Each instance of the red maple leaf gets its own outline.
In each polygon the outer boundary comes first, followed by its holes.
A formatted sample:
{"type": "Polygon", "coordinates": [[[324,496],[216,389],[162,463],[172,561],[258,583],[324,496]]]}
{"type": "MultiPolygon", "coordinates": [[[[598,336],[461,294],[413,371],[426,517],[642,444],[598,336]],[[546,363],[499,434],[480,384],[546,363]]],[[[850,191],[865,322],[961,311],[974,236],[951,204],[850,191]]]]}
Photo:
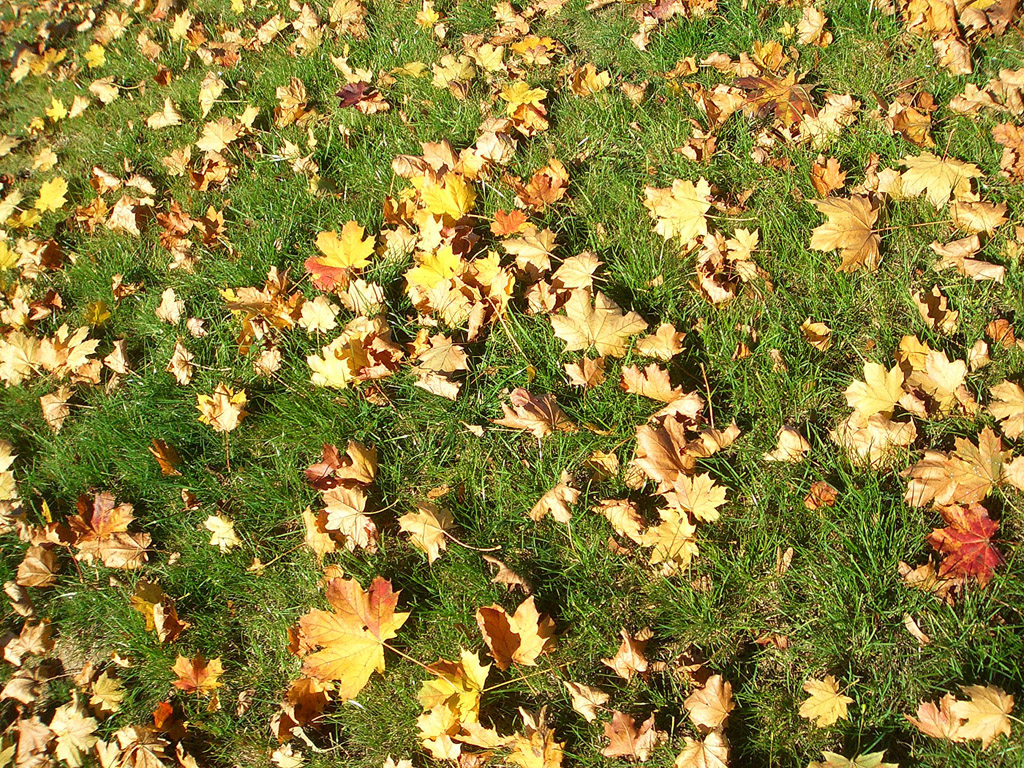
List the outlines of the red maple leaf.
{"type": "Polygon", "coordinates": [[[995,569],[1004,560],[999,551],[992,543],[991,538],[998,528],[998,522],[990,518],[986,509],[977,502],[966,507],[955,505],[941,507],[940,511],[947,524],[946,528],[934,529],[927,539],[930,545],[945,556],[940,564],[939,575],[944,578],[953,577],[964,578],[974,576],[982,588],[988,584],[995,569]]]}

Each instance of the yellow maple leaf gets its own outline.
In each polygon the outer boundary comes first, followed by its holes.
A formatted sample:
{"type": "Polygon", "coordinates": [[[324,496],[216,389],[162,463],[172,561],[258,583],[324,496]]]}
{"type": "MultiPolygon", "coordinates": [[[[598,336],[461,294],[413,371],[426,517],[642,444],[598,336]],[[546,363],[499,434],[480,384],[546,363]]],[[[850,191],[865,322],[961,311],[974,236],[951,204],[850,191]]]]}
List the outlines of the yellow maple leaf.
{"type": "Polygon", "coordinates": [[[67,117],[68,113],[66,107],[61,100],[51,96],[51,105],[43,111],[52,121],[57,122],[67,117]]]}
{"type": "Polygon", "coordinates": [[[702,177],[695,186],[692,181],[675,179],[669,188],[646,187],[644,204],[656,222],[655,230],[667,240],[677,236],[682,242],[687,242],[699,236],[707,235],[706,213],[711,206],[710,197],[711,191],[709,183],[702,177]]]}
{"type": "Polygon", "coordinates": [[[38,197],[33,206],[41,212],[54,211],[58,211],[67,203],[66,194],[68,190],[68,185],[65,179],[61,177],[56,177],[43,183],[40,188],[38,197]]]}
{"type": "Polygon", "coordinates": [[[949,708],[955,717],[964,720],[957,729],[957,734],[960,738],[981,740],[983,749],[987,749],[993,740],[1002,733],[1008,737],[1011,733],[1011,721],[1010,717],[1014,704],[1014,698],[996,686],[991,685],[985,686],[962,686],[962,691],[969,697],[969,701],[955,701],[949,708]]]}
{"type": "Polygon", "coordinates": [[[507,104],[507,114],[512,115],[520,105],[526,105],[538,108],[542,106],[542,101],[547,95],[547,91],[542,88],[532,88],[525,81],[519,80],[502,89],[500,96],[507,104]]]}
{"type": "Polygon", "coordinates": [[[482,665],[476,652],[462,650],[458,664],[442,660],[427,667],[437,678],[424,681],[417,696],[424,709],[431,710],[440,705],[445,705],[457,714],[460,722],[474,722],[478,721],[480,699],[491,665],[482,665]]]}
{"type": "Polygon", "coordinates": [[[410,287],[418,287],[428,289],[432,288],[442,281],[450,279],[460,274],[464,268],[465,264],[459,255],[455,254],[450,246],[446,245],[432,253],[419,252],[416,257],[416,265],[406,272],[405,279],[410,287]]]}
{"type": "Polygon", "coordinates": [[[316,240],[316,246],[325,256],[316,260],[322,265],[335,268],[362,268],[370,265],[369,257],[373,254],[376,238],[372,235],[364,238],[365,229],[355,221],[350,220],[343,225],[340,235],[333,231],[320,232],[316,240]]]}
{"type": "Polygon", "coordinates": [[[867,197],[856,195],[848,199],[836,198],[810,201],[828,218],[826,222],[813,230],[810,245],[812,249],[825,252],[840,250],[843,259],[837,271],[851,271],[862,266],[870,270],[877,269],[880,257],[879,249],[880,239],[873,227],[879,215],[867,197]]]}
{"type": "Polygon", "coordinates": [[[565,316],[557,315],[550,318],[555,335],[566,342],[566,352],[593,348],[602,356],[622,357],[626,352],[625,343],[629,336],[644,331],[647,327],[646,321],[636,312],[623,313],[620,307],[601,292],[597,292],[592,306],[590,290],[581,289],[573,291],[565,305],[565,316]]]}
{"type": "Polygon", "coordinates": [[[452,173],[447,173],[440,184],[430,184],[423,187],[422,194],[423,202],[429,212],[435,215],[446,215],[455,220],[459,220],[473,209],[476,197],[476,193],[462,176],[452,173]]]}
{"type": "Polygon", "coordinates": [[[92,748],[98,740],[94,733],[99,723],[87,714],[77,699],[77,694],[71,702],[58,707],[55,711],[49,727],[56,739],[56,757],[73,768],[83,765],[85,756],[92,748]]]}
{"type": "Polygon", "coordinates": [[[445,532],[451,528],[454,522],[451,513],[430,502],[418,502],[416,505],[417,511],[405,514],[397,520],[402,531],[410,534],[412,543],[418,548],[427,553],[429,563],[433,563],[439,556],[441,551],[446,549],[446,537],[445,532]]]}
{"type": "Polygon", "coordinates": [[[850,407],[855,409],[864,419],[880,412],[890,416],[895,405],[904,394],[903,388],[904,376],[903,372],[897,365],[888,371],[879,363],[867,362],[863,367],[864,381],[855,381],[848,386],[844,393],[850,407]]]}
{"type": "Polygon", "coordinates": [[[718,508],[726,502],[726,491],[724,487],[717,485],[709,473],[691,476],[683,475],[674,483],[673,490],[666,494],[666,500],[672,505],[688,512],[700,521],[711,522],[718,520],[720,515],[718,508]]]}
{"type": "Polygon", "coordinates": [[[387,641],[395,637],[408,617],[409,613],[395,613],[399,593],[393,592],[390,581],[377,576],[366,592],[356,580],[332,579],[327,588],[327,598],[334,611],[312,610],[299,619],[299,630],[304,646],[310,648],[320,646],[321,650],[312,653],[304,660],[303,671],[305,675],[323,681],[338,681],[337,694],[343,700],[354,698],[365,686],[374,670],[383,673],[385,666],[384,648],[387,641]]]}
{"type": "Polygon", "coordinates": [[[710,730],[714,730],[722,726],[735,706],[732,696],[731,684],[720,675],[714,675],[707,680],[703,687],[692,694],[683,702],[692,721],[700,727],[710,730]]]}
{"type": "Polygon", "coordinates": [[[658,511],[662,522],[649,528],[642,534],[641,541],[644,547],[653,547],[650,557],[651,565],[662,564],[662,573],[667,576],[671,576],[688,567],[693,557],[699,554],[695,536],[696,528],[688,519],[686,515],[672,509],[662,509],[658,511]]]}
{"type": "Polygon", "coordinates": [[[803,690],[810,695],[801,705],[798,714],[802,717],[813,721],[816,727],[821,728],[831,726],[840,719],[848,719],[848,704],[853,703],[853,699],[840,693],[840,685],[833,675],[827,675],[824,679],[810,678],[803,684],[803,690]]]}
{"type": "Polygon", "coordinates": [[[901,163],[908,169],[901,175],[901,189],[904,196],[913,197],[923,194],[937,209],[948,203],[951,196],[958,200],[963,200],[971,196],[971,179],[979,177],[983,174],[978,166],[948,157],[939,157],[929,152],[922,152],[919,156],[902,158],[901,163]]]}
{"type": "Polygon", "coordinates": [[[223,383],[219,383],[212,394],[208,395],[203,394],[197,395],[197,408],[200,412],[199,421],[210,426],[217,432],[229,432],[235,429],[248,414],[244,409],[247,402],[247,397],[244,389],[237,392],[223,383]]]}
{"type": "Polygon", "coordinates": [[[106,63],[105,50],[102,45],[95,43],[85,52],[84,57],[88,65],[89,69],[95,69],[101,67],[106,63]]]}
{"type": "Polygon", "coordinates": [[[235,533],[233,521],[219,514],[217,515],[211,515],[204,521],[204,525],[211,533],[210,544],[219,548],[221,552],[226,552],[236,546],[242,544],[235,533]]]}

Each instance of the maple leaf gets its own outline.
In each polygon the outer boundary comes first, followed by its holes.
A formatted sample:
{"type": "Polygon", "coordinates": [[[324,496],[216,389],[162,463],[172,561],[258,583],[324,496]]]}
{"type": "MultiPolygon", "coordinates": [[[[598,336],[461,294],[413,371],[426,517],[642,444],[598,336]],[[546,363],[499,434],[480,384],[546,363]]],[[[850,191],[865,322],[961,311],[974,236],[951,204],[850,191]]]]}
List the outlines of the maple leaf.
{"type": "Polygon", "coordinates": [[[199,421],[210,426],[217,432],[229,432],[235,429],[248,414],[244,409],[247,402],[247,397],[244,389],[237,392],[223,383],[219,383],[212,394],[208,395],[201,394],[197,395],[197,408],[200,412],[199,421]]]}
{"type": "Polygon", "coordinates": [[[192,361],[195,357],[184,346],[180,338],[178,338],[175,344],[174,351],[165,370],[173,374],[179,385],[186,385],[190,383],[195,367],[192,361]]]}
{"type": "Polygon", "coordinates": [[[205,695],[212,695],[223,684],[218,679],[223,673],[223,668],[219,657],[207,661],[199,652],[192,659],[179,655],[171,671],[177,675],[177,679],[171,683],[177,688],[187,693],[197,693],[205,695]]]}
{"type": "Polygon", "coordinates": [[[644,337],[639,340],[636,348],[639,354],[649,357],[653,357],[665,361],[669,360],[683,351],[682,342],[687,334],[677,331],[671,323],[661,323],[655,333],[644,337]]]}
{"type": "Polygon", "coordinates": [[[515,588],[521,589],[525,594],[529,594],[533,590],[526,580],[510,568],[502,561],[489,555],[484,554],[483,558],[486,562],[497,567],[499,571],[491,578],[491,583],[501,584],[505,584],[510,591],[515,588]]]}
{"type": "Polygon", "coordinates": [[[863,367],[864,380],[851,383],[844,392],[848,405],[864,418],[869,417],[877,413],[891,415],[894,407],[903,396],[904,373],[897,365],[888,371],[878,363],[867,362],[863,367]]]}
{"type": "Polygon", "coordinates": [[[439,706],[447,707],[457,714],[459,722],[476,722],[479,717],[480,700],[491,665],[481,665],[477,653],[463,650],[457,663],[441,660],[432,664],[427,668],[437,677],[423,682],[418,695],[419,702],[427,711],[439,706]]]}
{"type": "Polygon", "coordinates": [[[39,545],[35,545],[28,548],[17,570],[17,584],[22,586],[39,588],[53,585],[56,581],[56,574],[59,568],[59,564],[56,555],[52,550],[39,545]]]}
{"type": "Polygon", "coordinates": [[[670,188],[645,187],[645,206],[656,221],[655,230],[667,240],[677,236],[683,244],[708,233],[705,215],[711,206],[710,196],[711,190],[709,183],[701,176],[696,186],[689,180],[674,180],[670,188]]]}
{"type": "Polygon", "coordinates": [[[511,407],[502,403],[503,418],[494,420],[495,424],[528,431],[539,439],[553,433],[554,430],[573,431],[575,428],[556,402],[554,395],[546,394],[535,396],[522,388],[517,388],[510,393],[511,407]]]}
{"type": "Polygon", "coordinates": [[[664,494],[666,501],[672,506],[687,512],[699,520],[706,522],[713,522],[719,519],[720,515],[718,509],[726,502],[726,489],[717,485],[709,473],[691,476],[682,475],[673,484],[672,490],[664,494]]]}
{"type": "Polygon", "coordinates": [[[899,768],[898,764],[894,763],[883,762],[884,758],[884,751],[866,754],[859,754],[852,758],[847,758],[840,754],[827,751],[823,751],[824,762],[814,761],[809,763],[808,768],[899,768]]]}
{"type": "Polygon", "coordinates": [[[98,740],[94,733],[99,724],[93,717],[88,717],[76,697],[72,701],[59,707],[55,711],[49,727],[56,739],[56,757],[73,768],[78,768],[84,764],[84,758],[98,740]]]}
{"type": "Polygon", "coordinates": [[[80,496],[77,503],[78,514],[68,519],[75,545],[79,550],[76,558],[90,562],[98,557],[107,567],[129,569],[140,568],[147,559],[147,549],[152,538],[147,533],[128,533],[128,526],[134,519],[132,505],[125,503],[119,505],[111,492],[96,493],[91,502],[87,495],[80,496]]]}
{"type": "Polygon", "coordinates": [[[958,200],[967,200],[971,194],[971,179],[982,176],[979,166],[952,158],[941,158],[929,152],[922,152],[918,157],[904,157],[901,162],[907,169],[901,176],[901,189],[904,196],[915,197],[923,193],[935,208],[940,208],[948,202],[951,196],[958,200]]]}
{"type": "Polygon", "coordinates": [[[856,195],[849,198],[830,198],[810,201],[819,211],[827,217],[827,221],[813,230],[810,245],[812,249],[825,252],[840,249],[842,260],[837,271],[850,271],[862,267],[872,270],[877,268],[880,258],[879,248],[880,238],[874,228],[878,218],[878,210],[867,197],[856,195]]]}
{"type": "Polygon", "coordinates": [[[529,666],[536,666],[536,657],[553,649],[555,645],[554,633],[555,627],[553,620],[537,611],[532,595],[520,604],[515,613],[510,617],[500,605],[493,605],[476,609],[477,624],[492,656],[501,670],[506,670],[513,662],[529,666]]]}
{"type": "Polygon", "coordinates": [[[813,721],[816,727],[821,728],[831,726],[840,719],[848,719],[847,705],[853,703],[853,699],[840,693],[839,684],[833,675],[827,675],[824,679],[810,678],[803,684],[803,690],[811,696],[801,704],[798,714],[802,717],[813,721]]]}
{"type": "Polygon", "coordinates": [[[611,524],[616,533],[626,537],[638,544],[642,543],[642,536],[644,524],[638,512],[636,503],[627,499],[608,499],[599,501],[594,510],[605,516],[611,524]]]}
{"type": "Polygon", "coordinates": [[[598,708],[602,708],[609,701],[609,695],[596,688],[579,683],[568,681],[563,682],[571,697],[572,708],[585,718],[587,722],[593,722],[596,718],[598,708]]]}
{"type": "Polygon", "coordinates": [[[683,750],[676,758],[673,768],[727,768],[729,759],[729,745],[727,739],[721,731],[713,731],[706,736],[703,741],[697,741],[688,736],[684,737],[685,746],[683,750]]]}
{"type": "Polygon", "coordinates": [[[695,535],[696,527],[690,523],[686,514],[673,509],[660,509],[661,524],[650,527],[642,534],[641,542],[644,547],[653,547],[649,562],[653,565],[662,564],[662,575],[671,576],[688,567],[692,559],[698,552],[695,535]]]}
{"type": "Polygon", "coordinates": [[[746,91],[748,102],[758,116],[764,117],[770,113],[785,127],[791,129],[807,117],[815,117],[817,113],[808,90],[805,86],[801,85],[795,72],[791,72],[780,79],[769,75],[737,78],[735,82],[736,87],[746,91]]]}
{"type": "Polygon", "coordinates": [[[360,548],[375,552],[378,535],[376,526],[370,517],[364,514],[367,500],[366,492],[359,487],[338,486],[326,492],[324,497],[326,517],[325,528],[331,531],[339,531],[344,538],[343,544],[350,551],[360,548]]]}
{"type": "Polygon", "coordinates": [[[917,718],[905,714],[905,718],[923,733],[929,736],[955,742],[962,742],[967,739],[959,734],[960,719],[952,712],[952,705],[957,701],[951,694],[945,694],[939,702],[938,706],[930,702],[922,702],[917,709],[917,718]]]}
{"type": "Polygon", "coordinates": [[[578,501],[581,491],[571,487],[572,477],[567,471],[563,470],[559,483],[546,492],[536,503],[528,513],[530,518],[535,521],[541,521],[549,512],[557,522],[568,523],[572,516],[570,507],[578,501]]]}
{"type": "Polygon", "coordinates": [[[161,642],[173,642],[183,631],[191,626],[188,622],[179,620],[174,600],[164,593],[163,589],[156,583],[140,580],[136,586],[136,590],[130,600],[130,604],[132,608],[142,614],[145,619],[147,631],[155,631],[161,642]]]}
{"type": "Polygon", "coordinates": [[[998,523],[990,518],[986,509],[978,503],[966,507],[955,505],[941,507],[940,511],[948,527],[934,530],[926,539],[931,546],[945,555],[939,567],[939,577],[944,578],[960,578],[975,577],[981,587],[986,587],[995,569],[1003,560],[999,551],[992,543],[991,538],[998,528],[998,523]]]}
{"type": "Polygon", "coordinates": [[[203,525],[211,532],[210,545],[218,547],[222,553],[228,551],[241,543],[236,534],[234,528],[234,522],[222,515],[218,514],[208,516],[203,525]]]}
{"type": "Polygon", "coordinates": [[[158,463],[162,474],[166,476],[179,476],[182,474],[175,468],[177,464],[181,463],[181,458],[176,449],[165,441],[157,439],[154,439],[148,449],[158,463]]]}
{"type": "Polygon", "coordinates": [[[667,738],[667,734],[656,729],[653,713],[638,729],[632,716],[613,710],[611,723],[604,723],[604,733],[610,742],[600,753],[606,757],[622,757],[635,758],[642,762],[646,762],[654,748],[667,738]]]}
{"type": "Polygon", "coordinates": [[[1014,704],[1014,698],[998,687],[991,685],[985,686],[973,685],[960,687],[963,692],[969,697],[969,701],[955,701],[950,706],[951,713],[962,721],[957,730],[957,735],[964,739],[971,740],[976,739],[982,741],[982,749],[987,749],[993,740],[1001,734],[1009,737],[1011,733],[1011,721],[1010,717],[1014,704]]]}
{"type": "Polygon", "coordinates": [[[846,172],[842,170],[838,160],[832,156],[826,160],[823,155],[819,155],[811,169],[811,181],[820,198],[828,197],[832,192],[842,189],[846,182],[846,172]]]}
{"type": "Polygon", "coordinates": [[[299,631],[305,648],[323,648],[306,657],[303,666],[303,674],[321,681],[338,681],[337,694],[343,701],[354,698],[365,686],[374,670],[383,673],[385,666],[384,649],[386,642],[395,636],[408,617],[409,613],[395,613],[399,593],[393,592],[390,581],[377,576],[366,592],[356,580],[331,579],[326,592],[333,611],[312,610],[299,619],[299,631]]]}
{"type": "Polygon", "coordinates": [[[683,396],[682,387],[672,387],[668,372],[656,363],[652,363],[642,371],[635,365],[624,367],[621,372],[620,387],[625,392],[642,396],[668,403],[672,402],[683,396]]]}
{"type": "Polygon", "coordinates": [[[624,314],[619,306],[601,292],[597,292],[592,305],[590,290],[578,289],[572,292],[564,307],[565,316],[551,316],[551,322],[555,335],[566,342],[566,351],[595,349],[600,356],[622,357],[626,352],[625,343],[629,336],[644,331],[648,324],[636,313],[632,311],[624,314]]]}
{"type": "Polygon", "coordinates": [[[124,687],[116,677],[111,677],[107,672],[103,672],[92,684],[92,693],[89,703],[96,713],[106,716],[117,713],[121,710],[121,704],[126,694],[124,687]]]}
{"type": "Polygon", "coordinates": [[[569,179],[567,170],[561,162],[553,157],[547,165],[535,172],[528,183],[524,185],[517,179],[508,176],[504,179],[515,189],[517,202],[524,207],[537,212],[542,212],[549,206],[559,201],[564,197],[569,179]]]}
{"type": "Polygon", "coordinates": [[[989,413],[999,421],[1004,435],[1008,438],[1015,439],[1024,434],[1024,390],[1017,384],[1004,380],[990,389],[993,399],[988,408],[989,413]]]}
{"type": "Polygon", "coordinates": [[[364,238],[364,228],[356,222],[350,220],[343,225],[340,235],[333,231],[322,232],[317,236],[316,245],[323,255],[319,257],[310,257],[305,263],[306,269],[311,273],[315,285],[322,290],[333,290],[338,283],[344,286],[348,282],[347,277],[348,271],[368,266],[375,247],[375,237],[371,235],[364,238]]]}
{"type": "Polygon", "coordinates": [[[374,480],[378,467],[377,452],[375,448],[368,448],[355,440],[349,440],[344,457],[342,456],[336,446],[325,443],[322,450],[322,461],[314,464],[305,470],[306,481],[320,490],[328,490],[342,483],[349,482],[369,486],[374,480]]]}
{"type": "Polygon", "coordinates": [[[777,447],[772,451],[764,454],[763,458],[768,461],[793,462],[802,461],[806,453],[811,450],[811,446],[796,428],[783,426],[777,436],[777,447]]]}
{"type": "Polygon", "coordinates": [[[475,204],[476,194],[474,190],[462,176],[456,173],[447,173],[440,183],[434,183],[424,186],[422,193],[422,199],[426,208],[431,214],[447,216],[456,221],[460,219],[472,210],[475,204]]]}
{"type": "Polygon", "coordinates": [[[647,672],[649,665],[644,653],[650,634],[645,632],[645,636],[632,637],[624,627],[620,632],[622,642],[614,657],[607,659],[602,659],[602,663],[614,670],[619,676],[628,681],[632,679],[634,674],[643,674],[647,672]]]}
{"type": "Polygon", "coordinates": [[[510,741],[511,750],[506,759],[522,768],[561,768],[564,743],[556,741],[554,730],[546,725],[544,707],[536,717],[521,708],[520,713],[524,723],[523,734],[515,734],[510,741]]]}
{"type": "Polygon", "coordinates": [[[44,213],[50,211],[58,211],[67,203],[66,194],[68,190],[68,184],[62,177],[56,177],[55,178],[45,182],[41,185],[38,197],[34,204],[34,208],[44,213]]]}
{"type": "Polygon", "coordinates": [[[275,714],[271,722],[271,729],[281,742],[291,737],[293,729],[311,723],[322,714],[330,700],[330,683],[322,683],[317,680],[301,676],[289,686],[279,712],[275,714]]]}
{"type": "Polygon", "coordinates": [[[451,528],[454,522],[450,512],[428,501],[416,502],[416,512],[407,513],[397,520],[402,531],[410,534],[412,543],[428,554],[428,563],[433,563],[447,546],[445,532],[451,528]]]}
{"type": "Polygon", "coordinates": [[[721,675],[714,675],[707,680],[703,687],[693,693],[683,702],[692,721],[698,726],[712,730],[718,729],[725,721],[735,706],[732,696],[731,684],[723,679],[721,675]]]}
{"type": "Polygon", "coordinates": [[[318,514],[314,514],[310,507],[306,507],[301,514],[305,531],[304,542],[317,556],[318,562],[322,562],[324,555],[337,552],[337,544],[331,534],[326,528],[327,514],[325,510],[321,510],[318,514]]]}
{"type": "Polygon", "coordinates": [[[611,74],[608,70],[598,73],[594,64],[590,62],[573,72],[571,77],[570,88],[575,95],[582,97],[592,95],[607,88],[611,81],[611,74]]]}

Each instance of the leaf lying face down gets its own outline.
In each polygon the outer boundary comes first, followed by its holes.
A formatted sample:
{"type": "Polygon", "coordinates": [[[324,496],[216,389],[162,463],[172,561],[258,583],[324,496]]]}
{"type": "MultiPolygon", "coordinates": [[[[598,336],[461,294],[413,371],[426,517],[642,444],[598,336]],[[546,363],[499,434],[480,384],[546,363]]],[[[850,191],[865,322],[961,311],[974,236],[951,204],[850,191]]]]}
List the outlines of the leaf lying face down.
{"type": "Polygon", "coordinates": [[[552,394],[533,395],[523,388],[517,388],[510,393],[511,408],[502,403],[503,418],[494,420],[495,424],[529,431],[539,439],[551,434],[556,430],[565,431],[573,431],[575,427],[557,404],[552,394]]]}
{"type": "Polygon", "coordinates": [[[554,636],[555,624],[549,617],[539,614],[534,603],[534,598],[530,595],[511,616],[500,606],[496,605],[480,608],[476,612],[477,623],[492,655],[500,669],[506,670],[513,662],[529,666],[535,666],[537,657],[554,648],[555,642],[554,636]]]}

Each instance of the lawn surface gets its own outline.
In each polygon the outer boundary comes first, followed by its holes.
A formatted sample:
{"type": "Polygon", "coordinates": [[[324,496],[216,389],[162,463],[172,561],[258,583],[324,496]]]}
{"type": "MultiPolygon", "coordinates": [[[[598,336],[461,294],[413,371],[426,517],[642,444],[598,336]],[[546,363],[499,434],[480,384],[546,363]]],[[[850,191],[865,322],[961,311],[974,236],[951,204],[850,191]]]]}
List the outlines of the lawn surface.
{"type": "MultiPolygon", "coordinates": [[[[729,765],[781,768],[881,752],[899,766],[1024,766],[1024,727],[993,714],[991,739],[973,737],[974,720],[954,716],[948,739],[924,734],[908,720],[921,704],[975,685],[1019,697],[1024,689],[1023,466],[1012,463],[1024,425],[1024,392],[993,388],[1020,375],[1024,352],[1012,333],[1024,290],[1021,177],[1024,48],[1013,3],[817,1],[824,28],[798,3],[716,0],[670,4],[503,3],[209,2],[139,3],[7,3],[0,13],[0,324],[0,422],[3,510],[0,581],[8,582],[1,765],[263,766],[382,766],[387,758],[546,768],[626,764],[642,733],[626,730],[627,756],[606,756],[614,711],[655,723],[641,754],[649,765],[722,765],[685,754],[693,739],[729,742],[729,765]],[[382,674],[326,673],[313,653],[328,589],[369,589],[376,576],[389,581],[406,622],[362,659],[382,674]],[[512,614],[528,593],[494,578],[496,558],[521,577],[555,637],[499,666],[478,626],[478,609],[497,604],[512,614]],[[433,732],[421,689],[436,659],[458,660],[463,649],[491,667],[484,688],[432,713],[460,718],[433,732]],[[829,676],[850,700],[847,713],[820,727],[800,713],[805,683],[829,676]],[[689,698],[716,675],[730,684],[733,709],[703,725],[689,698]],[[820,243],[828,197],[862,202],[870,216],[837,224],[839,244],[820,243]],[[344,457],[351,440],[377,456],[364,478],[344,459],[305,475],[331,445],[344,457]],[[646,668],[619,674],[610,666],[625,633],[646,642],[646,668]],[[285,694],[304,675],[331,697],[297,713],[285,694]],[[574,707],[567,680],[608,693],[591,722],[574,707]],[[934,248],[975,235],[964,263],[939,271],[934,248]],[[599,511],[603,499],[632,502],[633,536],[599,511]],[[195,654],[221,662],[220,678],[185,680],[195,654]],[[601,357],[604,374],[583,387],[566,366],[601,357]],[[973,549],[959,561],[928,535],[939,528],[973,549]],[[602,295],[620,307],[596,319],[572,314],[602,295]],[[563,503],[543,517],[533,506],[556,485],[563,503]],[[923,313],[914,299],[936,288],[948,302],[923,313]],[[904,573],[931,563],[931,582],[915,589],[904,573]],[[907,476],[929,449],[938,475],[907,476]],[[830,158],[846,178],[819,188],[830,158]],[[828,325],[827,342],[801,327],[807,320],[828,325]],[[130,503],[132,522],[103,510],[130,503]],[[519,708],[547,725],[532,734],[519,708]],[[937,165],[912,175],[925,152],[937,165]]],[[[338,645],[348,653],[372,634],[360,621],[338,645]]],[[[537,638],[535,621],[512,639],[537,638]]]]}

